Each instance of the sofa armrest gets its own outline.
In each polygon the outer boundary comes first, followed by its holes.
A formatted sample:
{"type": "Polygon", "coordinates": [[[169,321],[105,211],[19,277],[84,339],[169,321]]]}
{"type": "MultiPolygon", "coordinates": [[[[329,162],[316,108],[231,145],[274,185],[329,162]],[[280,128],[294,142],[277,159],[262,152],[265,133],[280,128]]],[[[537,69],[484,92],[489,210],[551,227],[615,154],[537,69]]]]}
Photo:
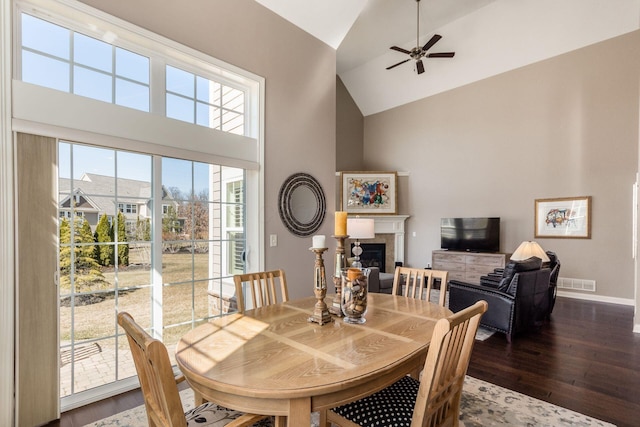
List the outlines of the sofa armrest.
{"type": "Polygon", "coordinates": [[[515,303],[515,298],[511,295],[494,288],[453,280],[449,281],[449,307],[452,311],[457,312],[481,300],[485,300],[488,304],[488,309],[481,319],[481,325],[510,335],[512,331],[512,320],[514,315],[515,303]]]}

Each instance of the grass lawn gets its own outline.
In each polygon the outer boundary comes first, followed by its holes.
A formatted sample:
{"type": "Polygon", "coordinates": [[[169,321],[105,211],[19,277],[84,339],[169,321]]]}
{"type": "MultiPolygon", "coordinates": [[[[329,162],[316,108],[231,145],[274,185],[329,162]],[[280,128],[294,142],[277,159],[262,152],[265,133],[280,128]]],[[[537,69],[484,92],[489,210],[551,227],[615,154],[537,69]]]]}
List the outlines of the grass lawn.
{"type": "MultiPolygon", "coordinates": [[[[152,304],[151,273],[149,268],[127,268],[117,272],[118,289],[136,286],[138,289],[118,293],[116,298],[112,292],[103,301],[87,305],[77,306],[73,309],[69,307],[60,306],[60,342],[67,342],[71,340],[71,324],[75,325],[75,340],[86,340],[106,337],[115,335],[116,325],[116,309],[128,312],[145,328],[150,326],[152,304]]],[[[197,319],[210,315],[210,298],[207,293],[208,282],[208,254],[177,253],[179,254],[163,254],[162,258],[164,283],[168,285],[162,287],[162,302],[164,325],[188,322],[192,319],[192,307],[197,319]]],[[[163,338],[167,346],[175,343],[181,335],[191,328],[191,324],[165,329],[163,338]]],[[[109,283],[116,284],[116,273],[112,271],[104,271],[104,276],[109,283]]]]}

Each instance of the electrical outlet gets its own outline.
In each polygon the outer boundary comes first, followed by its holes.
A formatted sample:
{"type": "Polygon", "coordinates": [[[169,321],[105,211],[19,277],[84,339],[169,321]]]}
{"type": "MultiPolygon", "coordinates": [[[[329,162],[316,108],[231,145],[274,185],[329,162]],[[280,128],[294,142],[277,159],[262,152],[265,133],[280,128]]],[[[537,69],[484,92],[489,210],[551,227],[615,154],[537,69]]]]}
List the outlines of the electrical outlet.
{"type": "Polygon", "coordinates": [[[271,234],[270,237],[270,247],[276,247],[277,245],[277,235],[275,234],[271,234]]]}

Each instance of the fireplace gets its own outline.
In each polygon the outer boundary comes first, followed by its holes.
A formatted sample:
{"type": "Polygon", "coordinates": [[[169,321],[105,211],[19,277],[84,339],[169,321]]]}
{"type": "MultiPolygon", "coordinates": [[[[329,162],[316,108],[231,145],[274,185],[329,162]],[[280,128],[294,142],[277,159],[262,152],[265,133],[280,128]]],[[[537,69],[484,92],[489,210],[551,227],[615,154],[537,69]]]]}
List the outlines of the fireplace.
{"type": "MultiPolygon", "coordinates": [[[[360,260],[363,267],[379,267],[381,272],[385,272],[386,250],[386,245],[383,243],[361,243],[360,246],[363,251],[360,256],[360,260]]],[[[351,247],[353,250],[353,243],[351,247]]]]}
{"type": "MultiPolygon", "coordinates": [[[[404,244],[405,222],[409,215],[389,215],[361,216],[362,217],[375,219],[375,230],[376,237],[366,243],[360,243],[363,250],[371,244],[384,246],[384,251],[381,256],[381,261],[377,261],[381,264],[380,272],[385,272],[394,273],[396,265],[403,265],[405,261],[404,244]],[[390,271],[386,271],[387,265],[390,271]]],[[[353,257],[352,252],[348,251],[347,257],[353,257]]],[[[352,240],[346,245],[348,249],[350,244],[352,248],[352,240]]]]}

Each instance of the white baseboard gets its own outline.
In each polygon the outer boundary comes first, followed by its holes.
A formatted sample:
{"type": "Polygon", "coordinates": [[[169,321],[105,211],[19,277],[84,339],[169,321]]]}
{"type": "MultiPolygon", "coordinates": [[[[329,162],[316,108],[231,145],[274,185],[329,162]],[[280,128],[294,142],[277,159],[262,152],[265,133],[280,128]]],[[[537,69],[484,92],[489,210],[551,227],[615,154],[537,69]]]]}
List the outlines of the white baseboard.
{"type": "Polygon", "coordinates": [[[633,330],[634,333],[639,333],[640,335],[640,324],[635,324],[633,330]]]}
{"type": "Polygon", "coordinates": [[[612,297],[598,295],[564,291],[558,290],[557,296],[599,302],[610,303],[631,306],[635,306],[635,301],[632,299],[612,297]]]}

